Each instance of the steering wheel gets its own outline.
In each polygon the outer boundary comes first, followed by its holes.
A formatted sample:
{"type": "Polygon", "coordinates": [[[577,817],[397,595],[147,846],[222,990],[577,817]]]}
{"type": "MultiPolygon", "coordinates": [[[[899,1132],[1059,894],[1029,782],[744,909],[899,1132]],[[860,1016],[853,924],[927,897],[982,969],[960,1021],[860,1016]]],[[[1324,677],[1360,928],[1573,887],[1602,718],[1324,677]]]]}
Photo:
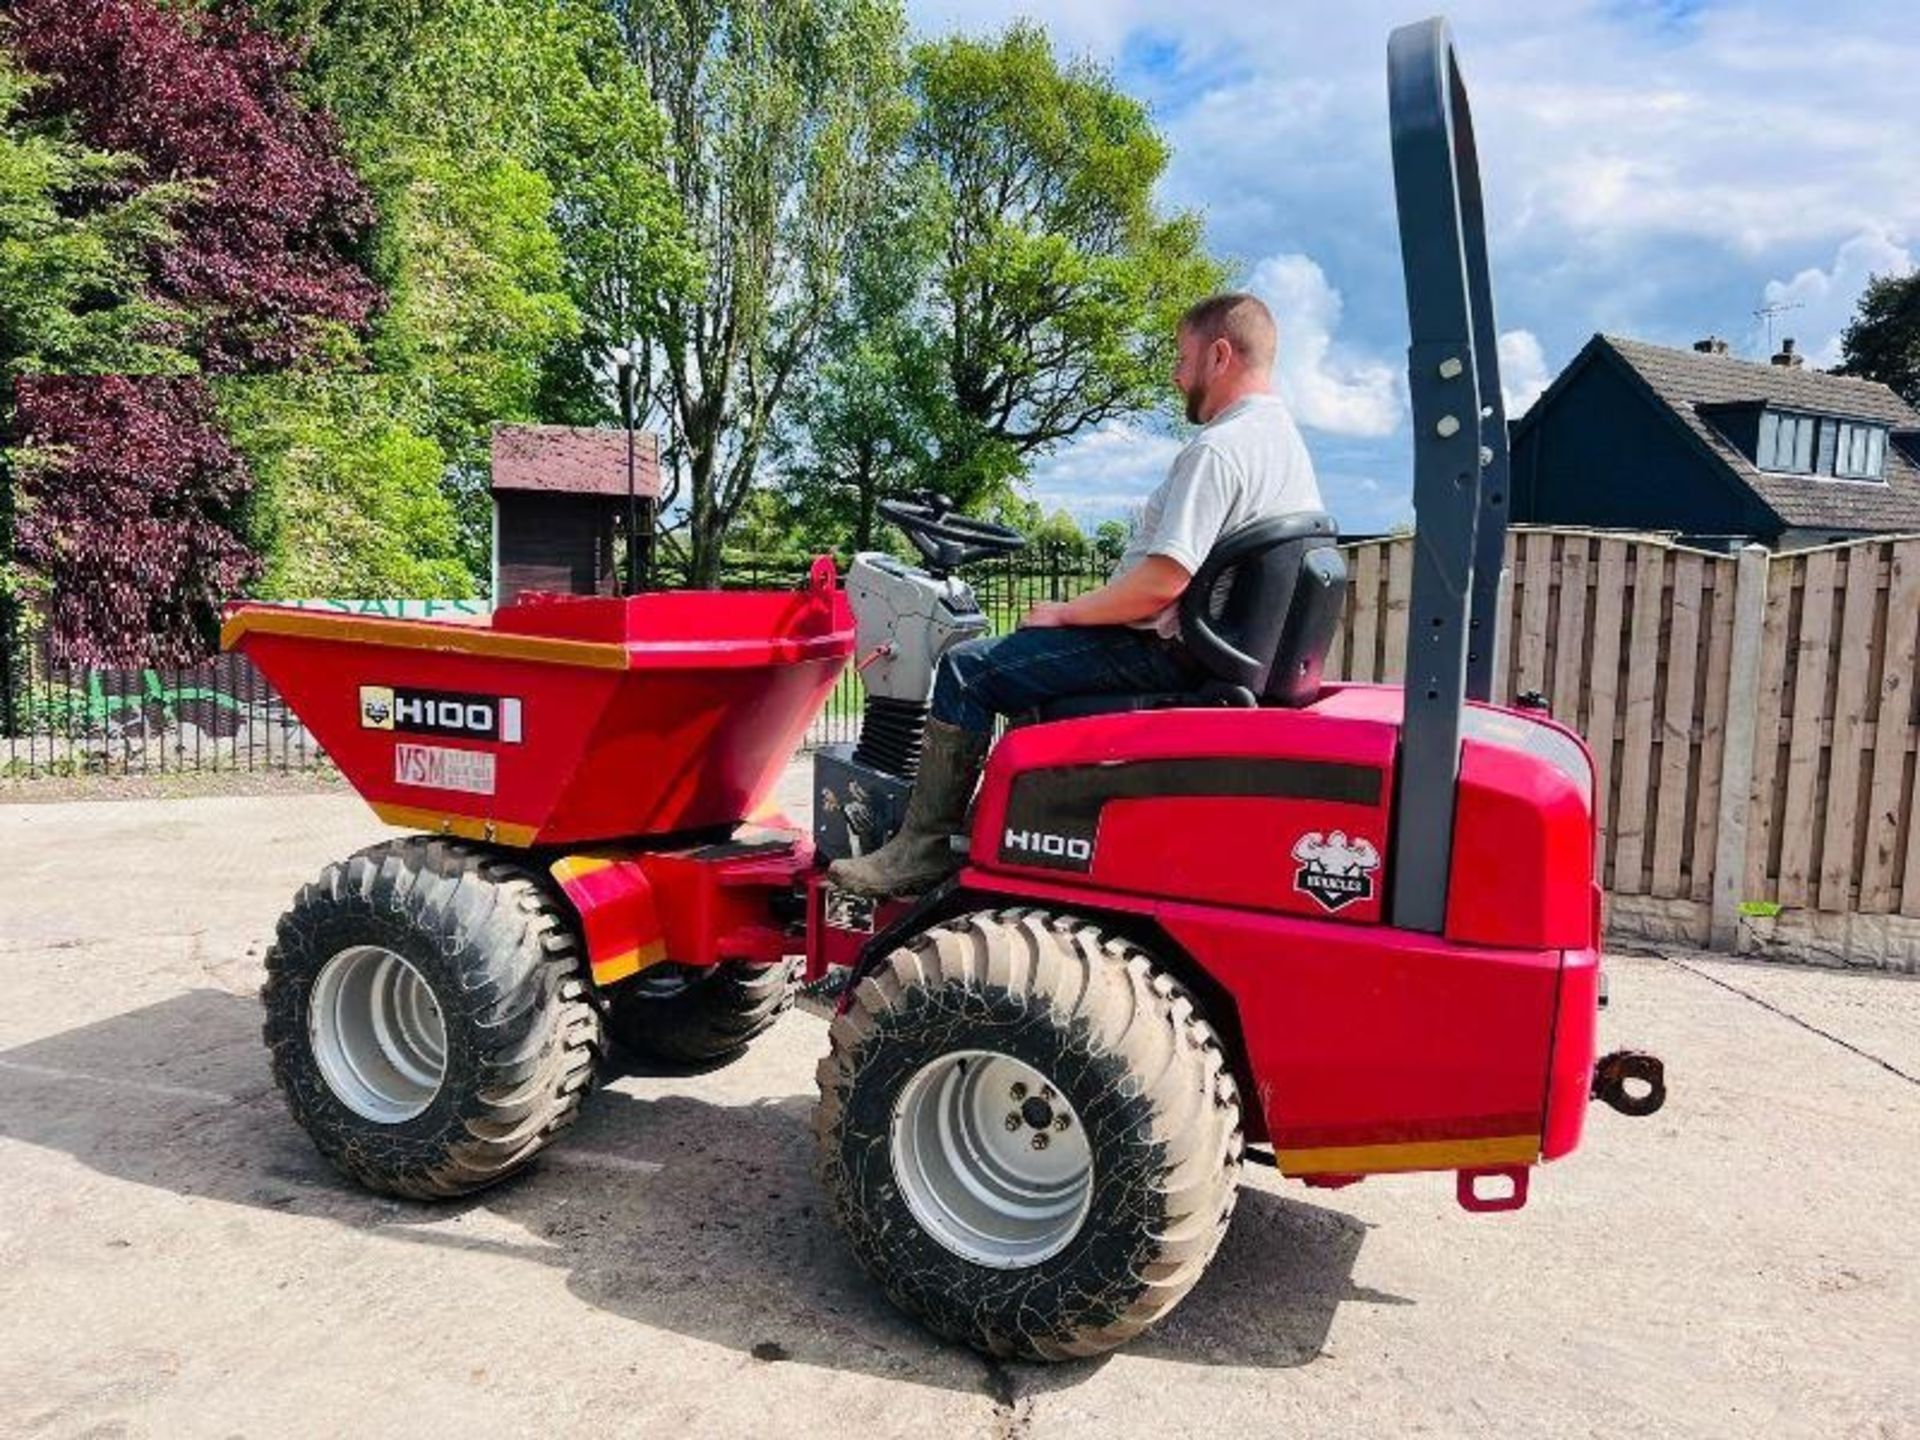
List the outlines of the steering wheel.
{"type": "Polygon", "coordinates": [[[959,514],[948,497],[928,491],[907,499],[881,499],[877,511],[900,528],[924,558],[932,575],[943,580],[955,569],[995,555],[1015,553],[1025,547],[1025,538],[1009,527],[959,514]]]}

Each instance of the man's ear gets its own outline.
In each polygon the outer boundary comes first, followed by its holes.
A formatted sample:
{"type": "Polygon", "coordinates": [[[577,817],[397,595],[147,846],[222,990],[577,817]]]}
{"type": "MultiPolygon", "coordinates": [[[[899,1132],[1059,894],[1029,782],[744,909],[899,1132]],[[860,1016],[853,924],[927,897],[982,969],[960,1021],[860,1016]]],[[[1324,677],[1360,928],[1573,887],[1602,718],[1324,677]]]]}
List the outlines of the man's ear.
{"type": "Polygon", "coordinates": [[[1210,349],[1219,369],[1223,371],[1231,367],[1234,357],[1234,351],[1230,340],[1225,337],[1218,337],[1211,344],[1210,349]]]}

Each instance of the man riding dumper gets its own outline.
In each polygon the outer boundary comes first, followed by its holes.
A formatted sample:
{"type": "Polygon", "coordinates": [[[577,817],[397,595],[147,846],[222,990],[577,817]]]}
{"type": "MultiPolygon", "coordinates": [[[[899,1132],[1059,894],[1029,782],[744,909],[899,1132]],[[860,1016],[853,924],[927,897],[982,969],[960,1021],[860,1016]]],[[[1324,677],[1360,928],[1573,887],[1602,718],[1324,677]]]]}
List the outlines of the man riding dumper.
{"type": "Polygon", "coordinates": [[[1285,404],[1271,389],[1277,331],[1267,306],[1249,293],[1223,293],[1203,300],[1184,313],[1177,330],[1178,360],[1173,375],[1189,421],[1203,427],[1174,459],[1166,478],[1148,499],[1138,531],[1106,585],[1071,601],[1037,603],[1012,634],[958,644],[939,660],[918,773],[899,833],[870,855],[834,861],[829,872],[834,885],[872,898],[917,893],[939,882],[960,865],[950,842],[960,831],[992,737],[995,715],[1016,715],[1062,697],[1190,688],[1204,673],[1180,643],[1177,602],[1217,541],[1253,522],[1323,508],[1312,462],[1285,404]]]}

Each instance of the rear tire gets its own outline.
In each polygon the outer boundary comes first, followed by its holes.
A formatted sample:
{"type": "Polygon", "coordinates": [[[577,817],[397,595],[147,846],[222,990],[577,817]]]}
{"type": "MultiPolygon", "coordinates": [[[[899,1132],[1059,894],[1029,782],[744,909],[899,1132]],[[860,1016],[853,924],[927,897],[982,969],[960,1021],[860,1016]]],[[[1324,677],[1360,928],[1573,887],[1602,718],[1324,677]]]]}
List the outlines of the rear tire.
{"type": "Polygon", "coordinates": [[[792,1005],[795,961],[789,960],[766,967],[731,961],[710,967],[679,966],[668,962],[653,966],[611,991],[607,1027],[618,1044],[638,1054],[675,1065],[702,1066],[739,1057],[752,1040],[767,1030],[792,1005]]]}
{"type": "Polygon", "coordinates": [[[965,915],[917,936],[858,986],[850,1009],[832,1024],[830,1053],[819,1065],[818,1174],[856,1256],[894,1302],[938,1333],[997,1356],[1049,1361],[1097,1354],[1126,1342],[1170,1310],[1193,1287],[1224,1235],[1234,1202],[1242,1147],[1239,1099],[1217,1040],[1185,990],[1135,945],[1083,921],[1034,910],[965,915]]]}
{"type": "Polygon", "coordinates": [[[418,835],[373,847],[325,868],[281,919],[262,994],[274,1078],[296,1120],[335,1167],[370,1189],[415,1200],[456,1196],[483,1189],[521,1170],[574,1119],[591,1086],[604,1045],[599,1015],[589,995],[578,943],[567,913],[540,876],[491,849],[418,835]]]}

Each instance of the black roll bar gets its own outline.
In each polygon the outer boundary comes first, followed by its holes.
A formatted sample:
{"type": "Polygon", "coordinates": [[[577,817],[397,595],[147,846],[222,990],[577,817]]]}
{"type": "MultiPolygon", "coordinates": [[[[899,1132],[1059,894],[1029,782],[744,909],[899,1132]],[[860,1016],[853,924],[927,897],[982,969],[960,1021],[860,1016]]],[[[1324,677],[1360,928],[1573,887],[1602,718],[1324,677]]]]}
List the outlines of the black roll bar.
{"type": "Polygon", "coordinates": [[[1388,79],[1393,169],[1410,328],[1409,384],[1414,440],[1415,555],[1407,625],[1405,707],[1397,797],[1390,924],[1438,934],[1445,922],[1464,701],[1490,699],[1499,619],[1497,612],[1508,504],[1508,455],[1479,173],[1467,96],[1445,19],[1436,18],[1394,30],[1388,44],[1388,79]]]}

